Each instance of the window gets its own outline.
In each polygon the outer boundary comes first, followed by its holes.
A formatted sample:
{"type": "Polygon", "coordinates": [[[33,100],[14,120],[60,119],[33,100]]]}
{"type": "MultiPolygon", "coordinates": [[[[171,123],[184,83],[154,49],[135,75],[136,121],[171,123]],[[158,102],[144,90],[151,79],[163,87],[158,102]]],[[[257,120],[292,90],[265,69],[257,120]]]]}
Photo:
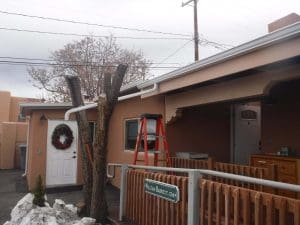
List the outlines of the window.
{"type": "Polygon", "coordinates": [[[256,120],[257,118],[257,112],[252,110],[245,110],[241,111],[241,119],[244,120],[256,120]]]}
{"type": "Polygon", "coordinates": [[[125,149],[128,150],[134,150],[135,148],[138,132],[138,127],[139,121],[140,120],[136,119],[125,120],[125,149]]]}
{"type": "MultiPolygon", "coordinates": [[[[125,149],[128,150],[134,150],[136,145],[137,137],[139,128],[139,119],[130,119],[125,121],[125,149]]],[[[148,150],[150,150],[154,148],[155,140],[156,124],[156,120],[150,119],[148,120],[147,121],[147,131],[148,135],[147,136],[148,150]]],[[[144,146],[143,139],[144,139],[143,134],[141,138],[140,151],[143,151],[144,146]]]]}

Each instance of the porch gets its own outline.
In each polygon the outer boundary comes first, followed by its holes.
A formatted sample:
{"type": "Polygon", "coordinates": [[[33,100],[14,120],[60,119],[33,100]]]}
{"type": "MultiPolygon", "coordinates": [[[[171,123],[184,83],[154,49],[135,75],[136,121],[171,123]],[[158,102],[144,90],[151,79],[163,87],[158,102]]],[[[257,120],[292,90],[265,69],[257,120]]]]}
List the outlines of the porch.
{"type": "MultiPolygon", "coordinates": [[[[249,176],[245,171],[252,167],[259,171],[265,167],[268,171],[268,175],[259,175],[263,178],[294,184],[300,184],[300,144],[299,140],[300,132],[299,125],[300,103],[298,93],[300,87],[299,72],[293,69],[299,68],[299,57],[294,59],[279,63],[250,70],[246,73],[235,74],[235,78],[216,80],[206,85],[189,88],[166,96],[166,130],[172,156],[175,157],[180,152],[203,153],[213,160],[209,163],[205,164],[191,160],[185,161],[174,161],[175,167],[184,168],[209,169],[249,176]]],[[[277,190],[272,192],[282,196],[297,198],[296,194],[281,190],[277,190]]]]}

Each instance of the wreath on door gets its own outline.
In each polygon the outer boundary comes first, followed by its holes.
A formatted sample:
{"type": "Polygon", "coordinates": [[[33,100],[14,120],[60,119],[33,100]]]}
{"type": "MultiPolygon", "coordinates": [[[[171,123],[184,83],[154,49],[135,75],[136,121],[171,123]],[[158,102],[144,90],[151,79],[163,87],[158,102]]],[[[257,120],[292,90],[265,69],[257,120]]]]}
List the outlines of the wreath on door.
{"type": "Polygon", "coordinates": [[[55,148],[60,150],[64,150],[70,147],[74,139],[73,133],[71,129],[68,125],[64,124],[59,124],[61,125],[56,126],[52,134],[52,143],[55,148]]]}

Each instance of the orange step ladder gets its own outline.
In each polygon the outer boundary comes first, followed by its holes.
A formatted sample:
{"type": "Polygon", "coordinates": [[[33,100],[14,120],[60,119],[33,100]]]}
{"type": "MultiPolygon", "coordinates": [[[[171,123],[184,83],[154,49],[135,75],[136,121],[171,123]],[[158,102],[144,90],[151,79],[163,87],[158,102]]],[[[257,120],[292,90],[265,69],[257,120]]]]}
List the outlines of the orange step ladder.
{"type": "Polygon", "coordinates": [[[167,167],[171,167],[171,162],[169,149],[168,142],[167,142],[161,114],[142,114],[140,118],[140,125],[135,148],[134,156],[134,160],[133,164],[135,165],[138,161],[144,161],[144,165],[149,165],[149,153],[153,153],[154,155],[154,166],[158,166],[158,162],[161,161],[165,161],[167,167]],[[155,134],[151,134],[149,135],[147,127],[147,125],[150,121],[151,120],[155,120],[155,134]],[[143,146],[144,154],[144,160],[138,160],[138,154],[141,150],[141,146],[143,146]],[[154,146],[150,146],[153,145],[153,141],[152,144],[148,137],[150,137],[151,136],[155,136],[154,146]],[[160,141],[161,137],[163,140],[163,149],[159,149],[160,141]],[[165,156],[163,160],[159,159],[159,154],[163,154],[165,156]],[[148,148],[150,147],[151,149],[148,148]]]}

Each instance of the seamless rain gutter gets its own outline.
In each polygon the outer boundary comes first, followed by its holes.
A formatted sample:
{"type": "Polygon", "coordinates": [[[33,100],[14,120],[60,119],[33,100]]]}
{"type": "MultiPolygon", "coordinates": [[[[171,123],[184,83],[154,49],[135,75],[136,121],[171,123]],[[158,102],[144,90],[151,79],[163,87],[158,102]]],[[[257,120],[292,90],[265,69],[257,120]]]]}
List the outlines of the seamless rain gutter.
{"type": "MultiPolygon", "coordinates": [[[[135,97],[140,96],[156,91],[158,88],[158,87],[157,83],[154,83],[152,88],[151,89],[143,90],[139,92],[134,93],[119,97],[118,96],[118,101],[120,101],[128,99],[135,97]]],[[[98,103],[93,103],[91,104],[85,105],[73,108],[70,109],[66,111],[64,118],[65,120],[69,120],[71,114],[77,112],[93,108],[97,107],[98,103]]]]}

